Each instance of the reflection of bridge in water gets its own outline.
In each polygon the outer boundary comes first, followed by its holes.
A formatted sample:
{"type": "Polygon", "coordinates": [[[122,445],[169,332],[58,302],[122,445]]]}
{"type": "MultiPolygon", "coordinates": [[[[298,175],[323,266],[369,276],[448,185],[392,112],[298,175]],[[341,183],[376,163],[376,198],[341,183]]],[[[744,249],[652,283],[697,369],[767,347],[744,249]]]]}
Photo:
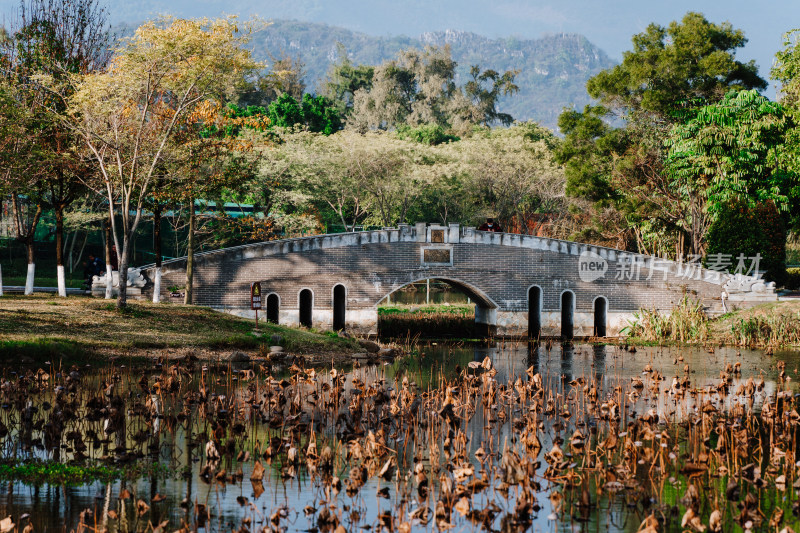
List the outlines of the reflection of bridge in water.
{"type": "MultiPolygon", "coordinates": [[[[731,375],[730,394],[726,395],[723,407],[729,408],[738,403],[747,404],[753,400],[752,409],[759,410],[763,402],[779,390],[779,368],[771,364],[765,372],[763,362],[763,350],[745,350],[735,347],[717,347],[712,355],[703,347],[639,347],[634,355],[617,345],[564,344],[554,343],[549,347],[544,343],[522,343],[514,344],[506,342],[487,346],[473,346],[460,349],[472,351],[472,360],[480,362],[488,356],[498,373],[494,378],[498,383],[506,383],[521,375],[523,382],[527,380],[526,371],[530,368],[533,373],[539,373],[554,391],[564,396],[571,394],[583,396],[593,380],[605,399],[614,397],[613,391],[619,386],[624,390],[629,387],[632,378],[640,378],[646,388],[658,386],[660,391],[656,402],[645,401],[641,398],[627,398],[629,408],[642,415],[652,407],[661,416],[679,420],[714,395],[702,390],[716,390],[721,381],[720,372],[730,364],[741,363],[741,375],[731,375]],[[686,394],[678,406],[675,396],[668,393],[673,377],[684,378],[684,365],[688,365],[691,371],[692,388],[697,394],[686,394]],[[763,391],[750,399],[735,392],[751,377],[765,380],[763,391]],[[655,374],[646,371],[648,366],[665,378],[657,383],[654,379],[655,374]]],[[[782,353],[777,356],[778,360],[792,359],[796,354],[782,353]]]]}
{"type": "MultiPolygon", "coordinates": [[[[260,243],[202,253],[195,256],[195,303],[244,316],[253,316],[249,308],[249,283],[259,281],[264,292],[267,318],[280,324],[312,326],[322,329],[346,329],[364,333],[376,330],[378,303],[387,295],[411,283],[427,279],[443,280],[466,293],[476,305],[475,321],[501,335],[562,336],[616,335],[635,311],[645,307],[668,312],[687,294],[700,301],[712,313],[722,312],[725,305],[745,305],[777,299],[773,288],[754,278],[735,277],[690,265],[585,244],[523,235],[480,232],[454,224],[447,226],[419,224],[366,232],[325,235],[260,243]]],[[[185,281],[186,258],[164,262],[162,287],[181,286],[185,281]]],[[[150,279],[154,279],[155,266],[149,265],[142,270],[150,279]]]]}

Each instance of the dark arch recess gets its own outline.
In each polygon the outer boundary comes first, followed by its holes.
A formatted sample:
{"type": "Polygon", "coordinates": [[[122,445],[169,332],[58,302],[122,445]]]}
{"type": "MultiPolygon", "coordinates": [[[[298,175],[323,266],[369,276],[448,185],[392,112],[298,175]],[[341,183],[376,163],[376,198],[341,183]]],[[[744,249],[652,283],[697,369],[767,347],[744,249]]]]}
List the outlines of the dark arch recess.
{"type": "Polygon", "coordinates": [[[301,326],[312,328],[313,322],[313,292],[307,288],[303,288],[299,294],[299,321],[301,326]]]}
{"type": "Polygon", "coordinates": [[[561,305],[561,337],[564,339],[572,339],[574,335],[574,311],[576,306],[575,295],[571,290],[565,290],[561,295],[560,299],[561,305]]]}
{"type": "Polygon", "coordinates": [[[534,285],[528,289],[528,336],[532,339],[538,339],[541,334],[541,319],[543,296],[541,287],[534,285]]]}
{"type": "Polygon", "coordinates": [[[280,302],[279,296],[275,293],[270,293],[267,297],[266,303],[267,303],[266,307],[267,319],[269,322],[279,324],[280,302]]]}
{"type": "Polygon", "coordinates": [[[338,284],[334,286],[332,294],[333,302],[333,327],[334,331],[341,331],[345,330],[346,324],[346,290],[345,286],[341,284],[338,284]]]}

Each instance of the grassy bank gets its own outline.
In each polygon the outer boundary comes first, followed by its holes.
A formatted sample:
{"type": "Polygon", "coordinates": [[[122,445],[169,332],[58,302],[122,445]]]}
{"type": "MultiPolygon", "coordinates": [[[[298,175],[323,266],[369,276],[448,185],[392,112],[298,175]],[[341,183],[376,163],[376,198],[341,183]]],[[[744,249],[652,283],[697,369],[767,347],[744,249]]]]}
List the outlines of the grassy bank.
{"type": "Polygon", "coordinates": [[[121,353],[133,355],[155,355],[180,349],[219,351],[238,349],[253,351],[268,350],[271,335],[282,336],[281,345],[291,353],[310,354],[351,353],[359,350],[354,340],[260,322],[259,331],[254,331],[254,322],[200,307],[169,304],[155,304],[144,301],[131,302],[125,311],[116,310],[115,302],[85,297],[73,297],[62,299],[49,295],[19,296],[11,295],[0,298],[0,361],[22,356],[34,358],[61,356],[101,356],[111,353],[121,353]]]}
{"type": "Polygon", "coordinates": [[[698,303],[687,298],[674,310],[668,314],[663,314],[650,310],[640,310],[624,332],[628,335],[628,342],[655,343],[667,343],[671,342],[691,344],[720,343],[740,346],[773,348],[783,346],[800,346],[800,301],[786,301],[765,303],[748,309],[737,310],[714,318],[707,317],[698,303]]]}
{"type": "Polygon", "coordinates": [[[408,305],[396,304],[378,307],[378,332],[383,337],[400,338],[417,335],[426,338],[471,338],[475,336],[475,315],[474,304],[460,304],[450,305],[442,304],[420,305],[408,305]]]}

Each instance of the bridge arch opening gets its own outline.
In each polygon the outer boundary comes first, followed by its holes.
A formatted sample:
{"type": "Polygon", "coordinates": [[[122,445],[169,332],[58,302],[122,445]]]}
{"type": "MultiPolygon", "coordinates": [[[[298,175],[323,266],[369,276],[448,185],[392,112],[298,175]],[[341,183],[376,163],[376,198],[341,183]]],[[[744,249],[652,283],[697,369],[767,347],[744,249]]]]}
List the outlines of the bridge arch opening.
{"type": "Polygon", "coordinates": [[[443,336],[466,337],[493,335],[496,325],[498,305],[479,289],[458,279],[438,277],[418,279],[396,288],[382,299],[378,304],[379,325],[378,330],[380,335],[390,337],[404,337],[409,334],[419,334],[424,337],[439,337],[443,336]]]}
{"type": "Polygon", "coordinates": [[[608,300],[603,296],[599,296],[595,298],[593,306],[594,308],[594,321],[593,334],[597,337],[605,337],[607,333],[607,318],[608,300]]]}
{"type": "Polygon", "coordinates": [[[346,287],[340,283],[334,286],[332,293],[333,313],[333,321],[332,325],[334,331],[343,331],[346,327],[346,298],[347,294],[346,287]]]}
{"type": "Polygon", "coordinates": [[[538,339],[541,334],[541,315],[543,304],[543,293],[541,287],[534,285],[528,289],[528,335],[530,339],[538,339]]]}
{"type": "Polygon", "coordinates": [[[574,336],[574,324],[575,302],[575,294],[569,290],[565,290],[561,295],[561,337],[565,339],[572,339],[574,336]]]}
{"type": "Polygon", "coordinates": [[[273,292],[268,295],[266,299],[266,313],[267,321],[275,324],[279,324],[280,306],[280,299],[279,295],[273,292]]]}
{"type": "Polygon", "coordinates": [[[299,291],[299,322],[301,326],[310,328],[313,324],[313,303],[314,297],[311,289],[306,288],[299,291]]]}

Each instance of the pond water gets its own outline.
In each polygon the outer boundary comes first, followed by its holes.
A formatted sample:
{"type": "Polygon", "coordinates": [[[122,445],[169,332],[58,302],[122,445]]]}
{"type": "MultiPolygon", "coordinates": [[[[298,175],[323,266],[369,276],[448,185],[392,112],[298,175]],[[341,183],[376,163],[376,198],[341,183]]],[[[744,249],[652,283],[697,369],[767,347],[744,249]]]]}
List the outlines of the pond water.
{"type": "Polygon", "coordinates": [[[401,304],[406,305],[447,304],[465,304],[470,303],[470,298],[458,289],[442,282],[436,281],[432,281],[428,287],[424,282],[420,283],[414,283],[411,287],[407,286],[404,290],[398,290],[388,295],[382,302],[382,304],[389,305],[401,304]]]}
{"type": "Polygon", "coordinates": [[[375,366],[337,370],[272,367],[257,362],[236,366],[187,361],[160,365],[113,364],[109,366],[4,368],[0,388],[0,447],[4,463],[53,459],[71,464],[107,466],[122,474],[122,479],[69,485],[0,481],[0,519],[9,516],[21,528],[30,523],[35,531],[73,531],[83,523],[98,531],[193,530],[210,531],[336,531],[427,530],[636,531],[649,514],[659,523],[652,531],[680,531],[686,508],[691,508],[705,527],[718,510],[724,532],[750,523],[751,530],[767,530],[769,519],[782,510],[781,524],[797,525],[794,503],[796,424],[793,413],[797,354],[721,348],[638,348],[635,353],[617,346],[496,344],[491,346],[419,345],[414,356],[375,366]],[[753,493],[763,520],[754,524],[753,506],[744,496],[753,493]],[[741,497],[725,498],[731,479],[740,485],[741,497]],[[755,415],[779,411],[780,415],[768,424],[755,415]],[[264,467],[263,479],[250,481],[259,464],[264,467]]]}

